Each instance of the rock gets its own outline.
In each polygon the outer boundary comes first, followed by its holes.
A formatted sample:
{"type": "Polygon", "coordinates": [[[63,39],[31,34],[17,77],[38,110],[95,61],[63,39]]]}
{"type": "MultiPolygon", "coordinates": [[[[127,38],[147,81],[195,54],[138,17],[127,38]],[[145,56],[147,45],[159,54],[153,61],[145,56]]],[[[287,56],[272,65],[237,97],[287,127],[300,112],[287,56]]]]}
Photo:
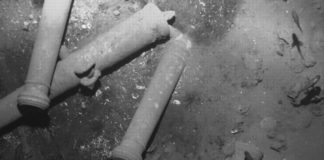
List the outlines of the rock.
{"type": "Polygon", "coordinates": [[[303,63],[306,68],[310,68],[315,66],[317,63],[313,57],[309,58],[308,58],[303,61],[303,63]]]}
{"type": "Polygon", "coordinates": [[[289,97],[291,102],[294,106],[299,106],[305,103],[305,100],[308,99],[309,103],[315,102],[315,98],[313,101],[314,96],[316,96],[316,94],[320,94],[320,88],[315,86],[320,79],[320,75],[317,75],[311,78],[307,77],[299,77],[297,78],[295,83],[290,86],[288,91],[287,92],[287,97],[289,97]]]}
{"type": "Polygon", "coordinates": [[[265,118],[261,120],[260,125],[263,130],[264,128],[264,130],[269,132],[275,130],[276,126],[277,126],[277,122],[274,118],[270,117],[265,117],[265,118]]]}
{"type": "Polygon", "coordinates": [[[324,114],[323,110],[322,105],[312,105],[310,109],[310,111],[314,116],[319,117],[323,115],[324,114]]]}
{"type": "Polygon", "coordinates": [[[271,139],[275,139],[277,135],[277,132],[275,131],[270,131],[266,133],[267,138],[271,139]]]}
{"type": "Polygon", "coordinates": [[[86,103],[82,101],[81,103],[81,107],[82,109],[86,109],[87,107],[86,103]]]}
{"type": "Polygon", "coordinates": [[[270,148],[275,151],[277,152],[281,152],[287,149],[286,143],[284,142],[277,141],[273,141],[271,144],[270,148]]]}
{"type": "Polygon", "coordinates": [[[286,140],[286,136],[285,136],[281,134],[280,134],[276,136],[275,139],[280,142],[285,142],[286,140]]]}
{"type": "Polygon", "coordinates": [[[222,151],[222,152],[225,156],[226,157],[230,157],[234,154],[235,150],[235,145],[234,141],[231,141],[227,143],[223,146],[222,151]]]}
{"type": "Polygon", "coordinates": [[[287,92],[287,96],[292,99],[295,99],[300,95],[301,91],[302,93],[305,89],[307,85],[308,87],[309,81],[308,77],[301,77],[301,76],[296,78],[294,83],[289,86],[289,88],[287,92]]]}
{"type": "Polygon", "coordinates": [[[317,63],[315,59],[311,54],[310,52],[306,52],[305,54],[304,52],[304,60],[302,62],[305,67],[308,68],[314,67],[317,63]]]}
{"type": "Polygon", "coordinates": [[[270,149],[271,149],[277,152],[281,152],[286,150],[287,148],[286,141],[286,137],[284,135],[280,134],[277,134],[273,135],[273,137],[269,137],[268,135],[268,138],[272,140],[270,147],[270,149]]]}
{"type": "Polygon", "coordinates": [[[64,45],[62,45],[59,52],[59,57],[60,59],[64,59],[69,56],[70,52],[68,48],[64,45]]]}
{"type": "Polygon", "coordinates": [[[249,111],[251,107],[252,106],[246,105],[242,105],[240,104],[233,107],[237,110],[238,113],[242,115],[246,115],[249,111]]]}
{"type": "Polygon", "coordinates": [[[292,126],[296,129],[302,129],[310,127],[310,124],[311,126],[313,116],[312,115],[308,110],[304,110],[300,112],[296,115],[295,116],[292,122],[292,126]]]}
{"type": "Polygon", "coordinates": [[[300,73],[304,71],[305,70],[305,66],[303,64],[293,61],[286,64],[289,66],[290,70],[294,72],[295,73],[300,73]]]}
{"type": "Polygon", "coordinates": [[[233,156],[232,155],[232,160],[262,160],[263,158],[263,154],[258,147],[251,143],[247,143],[239,141],[238,140],[235,144],[235,152],[233,156]]]}
{"type": "Polygon", "coordinates": [[[267,133],[267,138],[269,138],[269,139],[282,142],[282,141],[286,141],[286,137],[284,135],[280,134],[276,131],[271,132],[267,133]]]}

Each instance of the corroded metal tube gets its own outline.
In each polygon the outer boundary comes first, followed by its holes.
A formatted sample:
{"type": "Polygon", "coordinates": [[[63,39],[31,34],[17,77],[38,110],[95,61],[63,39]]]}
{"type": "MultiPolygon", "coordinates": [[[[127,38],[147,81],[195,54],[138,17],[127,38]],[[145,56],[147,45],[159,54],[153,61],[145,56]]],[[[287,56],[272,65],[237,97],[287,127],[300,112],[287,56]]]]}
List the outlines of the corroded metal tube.
{"type": "MultiPolygon", "coordinates": [[[[88,70],[90,66],[96,65],[92,69],[100,71],[113,65],[134,53],[137,51],[163,37],[168,37],[170,33],[169,25],[165,16],[165,12],[161,12],[154,4],[147,4],[144,8],[116,26],[96,38],[88,44],[74,52],[64,59],[58,62],[54,74],[50,92],[50,98],[54,98],[67,90],[72,88],[80,84],[81,80],[76,73],[79,73],[88,70]]],[[[18,108],[16,99],[18,95],[22,90],[22,87],[0,100],[0,128],[22,116],[18,108]]]]}
{"type": "Polygon", "coordinates": [[[49,105],[50,101],[48,96],[51,83],[57,60],[58,54],[61,44],[64,31],[68,17],[71,6],[72,0],[45,0],[43,7],[41,19],[37,36],[35,41],[31,59],[25,84],[24,88],[18,97],[18,104],[22,106],[29,107],[37,107],[41,109],[46,109],[49,105]]]}
{"type": "Polygon", "coordinates": [[[153,131],[155,128],[177,83],[181,75],[185,65],[185,59],[191,47],[191,42],[182,34],[174,29],[172,29],[174,38],[169,42],[164,50],[163,49],[164,54],[147,89],[133,118],[119,146],[115,147],[112,153],[113,158],[117,160],[140,160],[143,158],[141,156],[153,131]]]}

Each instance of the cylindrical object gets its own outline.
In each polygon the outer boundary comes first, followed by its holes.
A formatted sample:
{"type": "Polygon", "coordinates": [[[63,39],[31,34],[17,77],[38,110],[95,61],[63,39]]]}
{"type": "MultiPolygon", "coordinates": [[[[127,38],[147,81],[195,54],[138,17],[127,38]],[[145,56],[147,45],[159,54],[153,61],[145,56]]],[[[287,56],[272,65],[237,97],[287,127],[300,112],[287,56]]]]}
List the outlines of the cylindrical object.
{"type": "Polygon", "coordinates": [[[132,120],[120,145],[115,148],[112,153],[114,159],[131,160],[140,160],[143,158],[141,156],[161,115],[164,110],[167,103],[181,75],[185,65],[185,59],[191,47],[190,41],[183,35],[179,33],[177,37],[173,38],[167,45],[165,49],[163,50],[164,54],[158,66],[148,87],[132,120]]]}
{"type": "Polygon", "coordinates": [[[125,58],[131,54],[156,41],[161,38],[169,36],[170,32],[169,26],[164,14],[153,4],[147,4],[143,9],[136,13],[130,18],[109,30],[108,33],[100,35],[94,40],[85,46],[76,51],[70,55],[63,61],[58,63],[54,76],[53,81],[51,88],[51,92],[60,93],[68,88],[74,87],[75,85],[79,84],[79,77],[75,76],[73,72],[79,72],[86,71],[91,64],[95,64],[95,69],[103,70],[105,68],[110,67],[119,61],[125,58]]]}
{"type": "MultiPolygon", "coordinates": [[[[86,66],[91,66],[91,64],[96,64],[94,68],[101,70],[110,67],[120,61],[143,48],[144,47],[154,42],[158,39],[169,36],[170,32],[169,26],[166,18],[165,20],[164,15],[154,4],[148,4],[140,11],[114,27],[109,31],[99,36],[87,45],[81,48],[59,62],[56,67],[50,91],[50,98],[53,98],[69,89],[70,89],[76,86],[80,83],[80,79],[75,74],[75,72],[87,70],[86,66]]],[[[12,122],[22,116],[17,107],[17,95],[22,91],[22,87],[0,100],[0,128],[12,122]]]]}
{"type": "Polygon", "coordinates": [[[22,106],[28,106],[37,107],[41,109],[46,109],[49,105],[50,101],[48,96],[51,83],[57,60],[58,54],[61,44],[64,31],[68,17],[71,6],[72,0],[45,0],[43,7],[41,19],[37,36],[35,41],[31,59],[25,84],[24,88],[18,97],[18,104],[22,106]]]}

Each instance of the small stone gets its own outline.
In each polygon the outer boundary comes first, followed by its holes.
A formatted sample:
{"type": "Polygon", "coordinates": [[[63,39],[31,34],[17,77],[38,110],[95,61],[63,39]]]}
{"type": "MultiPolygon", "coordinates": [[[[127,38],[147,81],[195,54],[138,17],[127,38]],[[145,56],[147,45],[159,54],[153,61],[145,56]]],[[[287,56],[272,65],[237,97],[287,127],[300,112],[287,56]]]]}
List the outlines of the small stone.
{"type": "Polygon", "coordinates": [[[81,27],[82,29],[86,29],[88,27],[84,24],[82,24],[81,27]]]}
{"type": "Polygon", "coordinates": [[[115,16],[119,16],[120,15],[120,11],[118,10],[114,10],[113,13],[115,16]]]}
{"type": "Polygon", "coordinates": [[[82,109],[86,109],[87,107],[85,102],[81,102],[81,107],[82,109]]]}
{"type": "Polygon", "coordinates": [[[178,100],[174,100],[173,99],[172,104],[178,105],[181,105],[181,102],[178,100]]]}
{"type": "Polygon", "coordinates": [[[23,24],[23,30],[25,31],[29,31],[30,26],[30,22],[24,21],[23,24]]]}
{"type": "Polygon", "coordinates": [[[231,130],[230,133],[234,135],[239,133],[244,132],[241,128],[235,128],[231,130]]]}
{"type": "Polygon", "coordinates": [[[103,92],[99,89],[98,89],[95,94],[96,97],[100,97],[98,96],[102,95],[103,92]]]}
{"type": "Polygon", "coordinates": [[[30,22],[24,21],[23,25],[24,23],[24,27],[26,27],[30,24],[28,23],[30,22]]]}
{"type": "Polygon", "coordinates": [[[270,149],[271,149],[277,152],[281,152],[287,149],[287,147],[285,143],[283,142],[275,141],[271,143],[270,149]]]}
{"type": "Polygon", "coordinates": [[[34,19],[34,18],[33,14],[31,14],[27,17],[29,17],[29,19],[34,19]]]}
{"type": "Polygon", "coordinates": [[[137,85],[136,83],[136,89],[140,90],[144,90],[146,87],[141,85],[137,85]]]}
{"type": "Polygon", "coordinates": [[[132,93],[131,95],[134,100],[135,98],[135,100],[139,98],[139,94],[135,93],[132,93]]]}
{"type": "Polygon", "coordinates": [[[244,115],[246,115],[248,112],[250,108],[250,106],[243,105],[239,104],[241,105],[235,106],[236,108],[239,113],[239,114],[244,115]]]}

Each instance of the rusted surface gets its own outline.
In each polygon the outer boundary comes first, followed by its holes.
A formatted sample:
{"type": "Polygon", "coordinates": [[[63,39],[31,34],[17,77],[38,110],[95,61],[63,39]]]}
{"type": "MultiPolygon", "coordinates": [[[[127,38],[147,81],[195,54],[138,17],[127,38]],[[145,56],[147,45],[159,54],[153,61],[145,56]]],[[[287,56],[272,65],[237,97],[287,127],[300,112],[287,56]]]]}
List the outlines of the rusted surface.
{"type": "MultiPolygon", "coordinates": [[[[323,118],[323,102],[293,107],[285,92],[296,80],[298,76],[323,76],[323,29],[323,1],[319,0],[310,1],[252,0],[233,1],[229,0],[193,0],[183,1],[155,0],[161,8],[168,8],[176,10],[175,26],[190,37],[194,41],[192,54],[187,57],[187,65],[155,133],[145,152],[145,159],[198,159],[205,160],[230,158],[245,151],[254,153],[247,148],[234,147],[238,143],[249,144],[263,153],[263,160],[286,159],[302,160],[307,159],[323,159],[322,149],[324,145],[322,124],[323,118]],[[302,61],[296,49],[277,39],[282,38],[292,44],[291,33],[295,33],[303,43],[301,50],[306,61],[302,61]],[[291,16],[292,9],[298,14],[303,33],[299,31],[291,16]],[[310,63],[315,61],[318,64],[306,69],[304,62],[310,63]]],[[[49,118],[44,118],[41,122],[47,122],[46,129],[31,127],[18,132],[17,129],[7,131],[1,138],[1,156],[8,159],[21,158],[26,152],[28,147],[34,150],[34,159],[53,159],[54,155],[59,159],[104,159],[110,156],[110,152],[121,140],[148,85],[162,55],[164,43],[142,52],[110,70],[101,78],[98,90],[90,91],[83,88],[78,89],[75,94],[68,94],[49,110],[49,118]]],[[[24,79],[39,19],[41,5],[34,4],[37,0],[20,0],[16,1],[1,1],[0,60],[0,72],[4,73],[0,78],[0,94],[4,96],[21,85],[24,79]]],[[[72,51],[86,45],[94,38],[139,10],[141,4],[134,0],[123,1],[117,0],[75,0],[64,43],[72,51]]],[[[323,79],[320,79],[315,87],[323,88],[323,79]]]]}
{"type": "MultiPolygon", "coordinates": [[[[165,48],[163,44],[155,47],[155,48],[142,51],[140,56],[131,58],[119,65],[106,72],[110,74],[101,78],[99,89],[92,92],[82,88],[78,90],[76,94],[72,96],[68,93],[60,100],[58,104],[49,110],[49,119],[42,119],[48,126],[44,129],[35,129],[27,128],[17,133],[17,129],[5,136],[2,144],[7,149],[1,154],[9,159],[22,157],[27,154],[34,159],[47,159],[55,157],[58,159],[103,159],[110,156],[110,152],[114,146],[118,144],[123,136],[141,98],[153,74],[162,54],[159,53],[165,48]],[[25,131],[24,138],[31,141],[22,142],[19,137],[25,131]],[[27,153],[26,146],[27,146],[35,151],[31,153],[27,153]],[[46,145],[48,140],[52,145],[46,145]],[[50,157],[43,154],[53,155],[50,157]],[[50,137],[44,139],[40,137],[50,137]],[[32,140],[37,137],[38,140],[32,140]]],[[[2,78],[1,91],[3,96],[22,84],[28,63],[28,58],[31,52],[32,44],[38,25],[41,6],[39,1],[22,1],[7,3],[1,3],[5,9],[6,13],[0,15],[11,15],[2,18],[2,21],[10,22],[11,20],[19,22],[18,24],[8,23],[4,26],[6,33],[0,32],[8,43],[3,55],[9,57],[3,60],[12,66],[1,68],[3,72],[10,68],[13,85],[3,85],[8,83],[8,78],[2,78]],[[23,14],[13,11],[9,12],[7,11],[16,6],[23,14]],[[9,25],[16,27],[13,31],[8,31],[9,25]],[[12,38],[19,33],[21,38],[12,38]],[[17,64],[13,67],[11,64],[17,64]],[[12,63],[8,62],[12,59],[12,63]]],[[[111,29],[114,25],[119,23],[140,9],[140,4],[135,1],[100,0],[98,1],[89,0],[85,1],[75,1],[71,11],[71,15],[64,42],[70,52],[82,47],[90,42],[98,35],[111,29]]],[[[179,133],[173,132],[176,139],[181,138],[178,144],[188,144],[183,153],[188,152],[192,152],[192,146],[197,146],[199,138],[198,134],[190,131],[195,130],[198,125],[195,121],[185,122],[188,123],[187,133],[184,136],[179,133]]],[[[170,107],[166,120],[175,121],[174,125],[167,125],[172,128],[184,124],[186,118],[189,118],[187,114],[181,115],[186,109],[170,107]],[[175,113],[174,117],[169,113],[175,113]]],[[[191,98],[193,94],[188,93],[182,104],[187,104],[188,108],[197,103],[199,98],[191,98]]],[[[177,11],[177,18],[176,22],[182,19],[186,19],[190,16],[179,10],[182,7],[174,7],[177,11]]],[[[166,143],[173,140],[166,135],[159,139],[166,143]]],[[[161,1],[160,7],[166,6],[161,1]]],[[[4,44],[0,43],[2,47],[4,44]]]]}
{"type": "Polygon", "coordinates": [[[54,72],[57,61],[60,48],[70,10],[72,5],[72,0],[65,0],[61,1],[53,0],[47,0],[44,5],[42,12],[42,16],[39,27],[36,39],[33,48],[33,50],[29,66],[24,88],[18,97],[18,104],[22,106],[22,109],[36,107],[36,108],[44,110],[48,108],[50,104],[49,95],[50,90],[50,86],[54,72]]]}
{"type": "MultiPolygon", "coordinates": [[[[65,59],[58,62],[54,75],[53,82],[52,80],[50,97],[53,98],[76,86],[81,82],[82,82],[77,75],[78,71],[87,71],[89,66],[94,66],[96,70],[103,70],[110,67],[148,45],[149,45],[158,40],[168,36],[170,32],[168,23],[163,14],[154,4],[148,4],[140,11],[128,19],[113,28],[108,32],[99,36],[86,46],[80,49],[65,59]],[[154,21],[147,15],[148,12],[154,15],[154,21]],[[136,38],[141,34],[141,40],[136,38]],[[134,26],[130,30],[129,26],[134,26]]],[[[11,122],[20,116],[17,106],[17,95],[25,88],[18,88],[0,101],[1,105],[1,127],[11,122]]]]}
{"type": "Polygon", "coordinates": [[[185,59],[190,53],[192,46],[190,39],[181,33],[177,29],[172,28],[172,39],[167,43],[165,48],[162,51],[163,55],[151,80],[148,87],[145,92],[141,101],[138,107],[120,144],[113,151],[113,157],[128,160],[141,160],[143,156],[141,156],[147,145],[149,140],[161,117],[182,73],[185,66],[185,59]]]}

